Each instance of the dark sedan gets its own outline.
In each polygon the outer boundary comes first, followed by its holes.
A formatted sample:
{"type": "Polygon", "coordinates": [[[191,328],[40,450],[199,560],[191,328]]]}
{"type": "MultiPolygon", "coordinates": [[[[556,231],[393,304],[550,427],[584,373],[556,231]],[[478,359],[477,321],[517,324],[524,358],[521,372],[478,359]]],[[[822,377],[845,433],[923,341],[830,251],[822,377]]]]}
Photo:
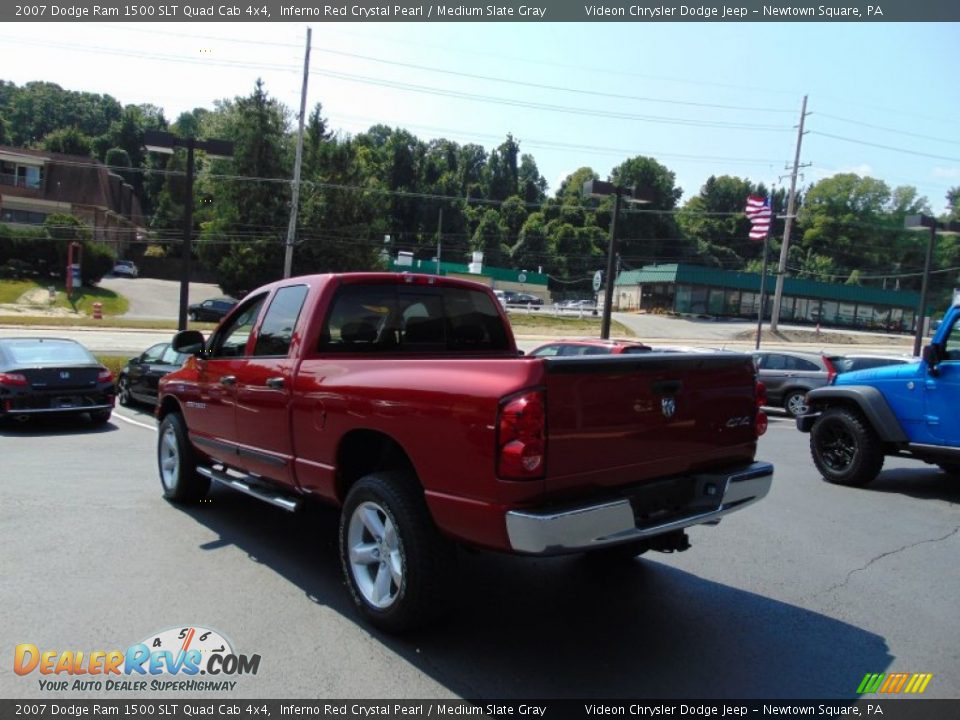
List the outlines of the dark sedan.
{"type": "Polygon", "coordinates": [[[189,305],[188,310],[188,314],[191,319],[195,321],[202,321],[219,322],[224,316],[230,312],[237,303],[236,300],[229,298],[216,298],[203,301],[204,302],[189,305]]]}
{"type": "Polygon", "coordinates": [[[42,415],[74,415],[87,413],[96,424],[103,424],[109,420],[114,403],[115,386],[112,373],[100,364],[86,348],[73,340],[48,338],[0,338],[0,419],[14,418],[20,420],[42,415]]]}
{"type": "Polygon", "coordinates": [[[117,379],[117,396],[121,405],[127,406],[135,402],[139,402],[156,405],[158,398],[158,382],[161,377],[180,368],[190,355],[175,352],[168,343],[160,343],[149,348],[140,355],[129,360],[117,379]]]}

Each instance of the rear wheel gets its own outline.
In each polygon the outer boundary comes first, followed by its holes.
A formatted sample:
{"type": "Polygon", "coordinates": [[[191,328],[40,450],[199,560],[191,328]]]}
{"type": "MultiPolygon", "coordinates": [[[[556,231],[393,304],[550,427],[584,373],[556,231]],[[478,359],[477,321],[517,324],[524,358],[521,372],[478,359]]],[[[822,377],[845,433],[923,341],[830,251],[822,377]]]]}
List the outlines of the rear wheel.
{"type": "Polygon", "coordinates": [[[790,416],[794,418],[809,413],[809,407],[806,402],[806,390],[792,391],[785,396],[784,401],[784,408],[790,416]]]}
{"type": "Polygon", "coordinates": [[[351,596],[359,610],[372,624],[386,631],[398,632],[422,625],[442,612],[450,583],[455,581],[455,548],[436,528],[427,508],[422,489],[408,476],[392,473],[373,473],[362,478],[351,488],[342,509],[339,534],[341,562],[351,596]]]}
{"type": "Polygon", "coordinates": [[[850,486],[864,486],[871,482],[882,469],[884,458],[882,443],[868,423],[856,413],[845,408],[830,408],[824,412],[811,429],[810,438],[811,455],[816,466],[824,478],[833,483],[850,486]]]}
{"type": "Polygon", "coordinates": [[[196,456],[187,436],[186,426],[181,415],[177,413],[169,413],[161,423],[158,435],[158,466],[164,497],[171,501],[186,503],[199,501],[208,493],[210,480],[198,474],[196,456]]]}

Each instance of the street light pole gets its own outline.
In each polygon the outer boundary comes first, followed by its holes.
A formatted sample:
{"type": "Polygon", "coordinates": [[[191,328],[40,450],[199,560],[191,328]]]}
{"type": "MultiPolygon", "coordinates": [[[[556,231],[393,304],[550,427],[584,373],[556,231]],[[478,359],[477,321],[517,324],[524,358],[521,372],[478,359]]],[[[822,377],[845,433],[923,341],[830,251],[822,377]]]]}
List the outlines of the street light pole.
{"type": "Polygon", "coordinates": [[[213,139],[201,140],[192,137],[181,138],[164,131],[147,130],[144,134],[144,145],[148,151],[168,154],[172,154],[176,147],[187,148],[186,195],[184,201],[184,219],[178,321],[178,330],[187,330],[187,316],[189,300],[189,284],[191,271],[192,253],[194,160],[195,149],[203,150],[211,157],[233,157],[233,145],[231,141],[213,139]]]}
{"type": "Polygon", "coordinates": [[[587,180],[582,187],[582,194],[586,197],[600,198],[614,195],[614,204],[608,246],[603,313],[601,327],[601,339],[609,339],[610,333],[613,293],[616,276],[616,233],[617,223],[623,196],[627,197],[628,202],[640,204],[651,201],[636,197],[635,189],[605,181],[595,180],[587,180]]]}
{"type": "Polygon", "coordinates": [[[184,205],[184,221],[181,266],[181,277],[179,293],[178,330],[187,330],[187,316],[189,301],[189,285],[191,272],[192,258],[193,202],[194,167],[194,156],[195,142],[194,138],[188,138],[186,144],[187,149],[186,194],[184,205]]]}

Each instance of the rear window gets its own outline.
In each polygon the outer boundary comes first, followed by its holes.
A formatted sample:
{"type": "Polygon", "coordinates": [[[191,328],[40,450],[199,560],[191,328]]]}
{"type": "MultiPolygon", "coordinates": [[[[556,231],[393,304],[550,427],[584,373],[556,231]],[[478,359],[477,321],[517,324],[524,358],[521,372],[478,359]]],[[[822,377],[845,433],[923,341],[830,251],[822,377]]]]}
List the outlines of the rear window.
{"type": "Polygon", "coordinates": [[[61,340],[44,340],[42,341],[15,341],[4,344],[6,349],[15,364],[20,365],[43,364],[59,364],[64,365],[76,363],[95,363],[93,356],[82,346],[73,342],[61,340]]]}
{"type": "Polygon", "coordinates": [[[447,351],[504,351],[510,348],[503,322],[492,300],[486,293],[462,288],[413,286],[384,284],[380,285],[345,285],[337,292],[322,331],[319,346],[320,352],[363,352],[433,353],[447,351]]]}

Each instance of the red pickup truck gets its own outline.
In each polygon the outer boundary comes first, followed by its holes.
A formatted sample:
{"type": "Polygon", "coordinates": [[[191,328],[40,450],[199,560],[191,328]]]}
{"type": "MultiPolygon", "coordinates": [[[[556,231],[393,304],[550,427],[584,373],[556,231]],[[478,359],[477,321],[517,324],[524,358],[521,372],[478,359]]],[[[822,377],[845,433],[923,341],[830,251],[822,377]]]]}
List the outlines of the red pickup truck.
{"type": "Polygon", "coordinates": [[[773,466],[754,460],[758,437],[767,426],[751,356],[734,353],[673,353],[563,358],[526,358],[517,350],[506,314],[490,289],[474,282],[416,274],[361,273],[314,275],[283,280],[251,292],[219,325],[207,342],[197,330],[177,333],[172,346],[193,356],[160,382],[158,464],[165,497],[176,502],[199,501],[215,481],[292,512],[310,498],[341,507],[339,542],[342,565],[353,599],[365,618],[385,630],[401,630],[431,619],[452,583],[457,544],[532,555],[586,552],[609,557],[633,557],[649,549],[676,551],[689,547],[684,527],[710,523],[763,497],[771,485],[773,466]]]}

